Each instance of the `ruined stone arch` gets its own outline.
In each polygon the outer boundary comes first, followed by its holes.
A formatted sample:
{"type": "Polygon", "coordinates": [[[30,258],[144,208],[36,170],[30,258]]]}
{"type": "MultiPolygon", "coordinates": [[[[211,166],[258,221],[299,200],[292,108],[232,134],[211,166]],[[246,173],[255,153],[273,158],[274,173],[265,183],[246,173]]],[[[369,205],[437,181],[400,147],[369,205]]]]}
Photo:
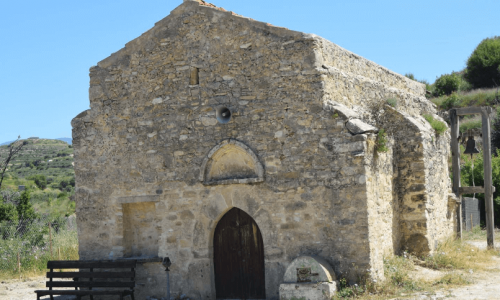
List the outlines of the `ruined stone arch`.
{"type": "Polygon", "coordinates": [[[234,139],[227,139],[222,142],[210,150],[204,160],[200,170],[200,180],[204,185],[254,183],[264,181],[264,168],[254,152],[246,145],[234,139]]]}

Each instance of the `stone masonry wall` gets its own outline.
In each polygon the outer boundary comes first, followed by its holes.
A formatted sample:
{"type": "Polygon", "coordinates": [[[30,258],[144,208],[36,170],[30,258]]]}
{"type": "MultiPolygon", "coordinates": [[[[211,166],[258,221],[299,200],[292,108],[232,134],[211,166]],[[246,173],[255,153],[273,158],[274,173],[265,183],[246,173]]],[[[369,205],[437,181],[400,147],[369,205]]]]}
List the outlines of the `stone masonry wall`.
{"type": "Polygon", "coordinates": [[[437,244],[452,235],[454,228],[454,213],[455,205],[449,202],[450,184],[447,161],[449,153],[449,146],[450,138],[447,132],[440,136],[436,134],[428,122],[421,116],[412,117],[407,114],[399,112],[386,105],[378,124],[387,130],[388,134],[394,138],[394,165],[396,169],[395,184],[395,191],[397,191],[399,232],[399,249],[405,249],[420,254],[426,254],[435,250],[437,244]]]}
{"type": "MultiPolygon", "coordinates": [[[[251,215],[257,222],[263,234],[266,258],[266,285],[268,298],[275,298],[286,265],[299,255],[318,255],[328,260],[340,274],[348,272],[353,263],[365,270],[370,268],[367,228],[365,172],[360,155],[366,150],[366,136],[353,136],[345,128],[344,124],[322,108],[321,79],[310,72],[314,64],[313,58],[303,54],[310,52],[312,40],[307,36],[186,2],[148,32],[90,70],[90,95],[91,109],[74,119],[75,170],[77,178],[77,212],[79,225],[80,255],[82,259],[119,258],[128,253],[150,253],[151,247],[142,252],[139,245],[130,245],[132,238],[125,235],[131,223],[150,232],[153,246],[158,243],[158,256],[169,256],[172,260],[172,290],[184,294],[214,298],[211,252],[211,237],[217,221],[230,207],[239,207],[251,215]],[[252,185],[206,186],[199,182],[200,168],[205,157],[213,147],[229,137],[246,144],[265,166],[265,182],[252,185]],[[140,207],[154,208],[153,224],[127,219],[127,207],[134,203],[142,203],[140,207]],[[233,120],[224,126],[215,119],[215,108],[221,105],[229,107],[233,113],[233,120]],[[198,84],[192,84],[192,69],[198,69],[198,84]],[[199,275],[198,280],[185,280],[199,275]]],[[[162,294],[164,273],[159,265],[148,264],[139,275],[138,295],[162,294]]]]}
{"type": "Polygon", "coordinates": [[[425,85],[393,72],[368,60],[342,48],[325,39],[316,37],[315,41],[316,69],[321,75],[325,92],[324,99],[338,102],[358,112],[364,121],[375,126],[376,122],[374,110],[388,103],[387,99],[395,99],[398,103],[397,110],[412,116],[417,116],[427,113],[436,114],[435,104],[425,98],[425,85]]]}
{"type": "MultiPolygon", "coordinates": [[[[410,93],[419,91],[420,86],[371,64],[360,65],[359,60],[346,76],[322,64],[334,55],[345,57],[335,52],[318,55],[323,39],[262,23],[198,4],[194,1],[187,1],[148,31],[90,70],[90,108],[72,120],[75,158],[77,213],[81,259],[109,259],[136,256],[169,256],[174,264],[171,269],[172,293],[196,298],[215,299],[212,242],[216,223],[231,207],[238,207],[254,218],[263,235],[266,276],[266,298],[276,300],[285,269],[292,260],[301,255],[318,255],[332,264],[338,277],[358,278],[353,266],[375,278],[383,278],[382,258],[400,243],[394,236],[396,215],[411,180],[398,179],[402,172],[393,168],[404,156],[400,145],[404,134],[394,135],[390,152],[377,156],[373,150],[375,138],[374,133],[354,133],[346,127],[349,119],[324,106],[330,96],[357,110],[362,121],[377,124],[370,101],[379,103],[392,91],[404,98],[401,110],[416,113],[433,107],[410,93]],[[262,163],[264,177],[249,184],[203,184],[199,174],[209,174],[210,178],[228,179],[222,172],[243,165],[242,177],[250,174],[262,163]],[[203,170],[204,160],[225,157],[209,152],[230,140],[246,145],[227,152],[236,160],[243,159],[229,168],[217,163],[217,175],[203,170]],[[232,121],[221,125],[216,118],[216,109],[223,105],[232,111],[232,121]],[[357,80],[369,72],[368,80],[357,80]],[[258,163],[244,162],[255,157],[258,163]]],[[[149,263],[138,267],[137,299],[165,294],[165,272],[159,263],[149,263]]],[[[433,186],[437,204],[442,193],[439,186],[433,186]]],[[[418,131],[408,124],[415,136],[414,147],[419,146],[418,131]]],[[[436,223],[441,217],[441,204],[434,210],[436,223]]],[[[408,161],[408,166],[428,167],[408,161]]],[[[432,236],[439,237],[442,231],[438,230],[432,236]]],[[[347,66],[352,62],[345,56],[347,66]]],[[[433,164],[443,164],[437,159],[433,164]]]]}
{"type": "Polygon", "coordinates": [[[368,143],[369,147],[367,152],[365,166],[367,170],[367,185],[369,229],[370,248],[372,267],[373,270],[378,273],[378,278],[384,278],[383,269],[384,271],[383,259],[391,256],[399,250],[399,243],[400,239],[399,230],[399,207],[397,198],[395,181],[397,177],[394,171],[394,139],[390,137],[387,140],[387,152],[378,152],[376,149],[377,136],[373,133],[368,143]]]}

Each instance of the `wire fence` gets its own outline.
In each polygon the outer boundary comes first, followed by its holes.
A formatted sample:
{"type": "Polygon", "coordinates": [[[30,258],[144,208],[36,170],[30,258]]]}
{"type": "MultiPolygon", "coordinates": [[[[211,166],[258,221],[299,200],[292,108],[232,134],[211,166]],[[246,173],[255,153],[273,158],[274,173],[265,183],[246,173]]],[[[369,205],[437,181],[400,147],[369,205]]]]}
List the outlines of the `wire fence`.
{"type": "Polygon", "coordinates": [[[42,217],[37,219],[27,219],[16,221],[6,221],[0,222],[0,273],[5,275],[12,274],[10,275],[25,273],[36,273],[45,271],[49,260],[78,260],[78,244],[76,223],[74,217],[53,219],[48,217],[42,217]]]}

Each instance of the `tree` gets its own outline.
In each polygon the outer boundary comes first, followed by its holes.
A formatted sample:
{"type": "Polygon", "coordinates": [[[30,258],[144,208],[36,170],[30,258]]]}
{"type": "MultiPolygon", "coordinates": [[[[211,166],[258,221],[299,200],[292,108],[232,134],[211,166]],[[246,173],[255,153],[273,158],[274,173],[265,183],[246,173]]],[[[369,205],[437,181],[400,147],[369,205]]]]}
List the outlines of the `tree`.
{"type": "Polygon", "coordinates": [[[31,203],[30,202],[30,192],[26,189],[21,195],[20,203],[17,206],[17,210],[19,219],[28,219],[33,220],[37,218],[37,215],[31,203]]]}
{"type": "Polygon", "coordinates": [[[33,175],[28,177],[27,179],[34,180],[34,181],[38,188],[42,189],[43,191],[47,186],[47,178],[43,175],[39,174],[37,175],[33,175]]]}
{"type": "Polygon", "coordinates": [[[493,37],[484,39],[476,48],[468,59],[465,77],[471,83],[474,88],[493,87],[500,85],[500,36],[493,37]]]}
{"type": "Polygon", "coordinates": [[[449,95],[456,91],[458,91],[460,87],[462,81],[458,73],[453,72],[452,74],[445,74],[440,77],[436,80],[434,84],[435,86],[435,96],[449,95]]]}
{"type": "Polygon", "coordinates": [[[12,204],[8,203],[4,203],[0,202],[0,222],[5,221],[17,221],[18,219],[18,213],[17,215],[16,207],[12,204]]]}
{"type": "Polygon", "coordinates": [[[21,150],[28,142],[24,140],[19,140],[20,136],[17,137],[19,138],[8,146],[8,152],[6,158],[0,158],[0,190],[2,185],[2,184],[5,174],[5,173],[10,162],[21,150]]]}

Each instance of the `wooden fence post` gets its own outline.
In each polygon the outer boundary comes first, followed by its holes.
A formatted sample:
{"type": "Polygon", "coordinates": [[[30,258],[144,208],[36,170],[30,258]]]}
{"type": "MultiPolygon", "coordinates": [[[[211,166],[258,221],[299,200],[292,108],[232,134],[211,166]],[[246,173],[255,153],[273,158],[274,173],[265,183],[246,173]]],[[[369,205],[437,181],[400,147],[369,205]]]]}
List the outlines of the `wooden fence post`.
{"type": "Polygon", "coordinates": [[[20,258],[20,254],[18,251],[17,256],[17,260],[18,270],[19,276],[21,272],[21,265],[20,258]]]}
{"type": "Polygon", "coordinates": [[[459,134],[459,120],[457,114],[456,109],[451,109],[449,112],[450,121],[451,125],[451,136],[452,168],[453,180],[452,185],[452,189],[459,201],[456,218],[457,218],[457,238],[462,239],[462,227],[463,229],[462,220],[462,208],[461,201],[462,197],[459,191],[460,187],[460,159],[459,134]]]}
{"type": "Polygon", "coordinates": [[[52,260],[52,241],[51,226],[51,222],[49,222],[49,239],[50,253],[50,257],[52,260]]]}
{"type": "Polygon", "coordinates": [[[472,220],[473,215],[471,213],[470,217],[471,223],[471,232],[473,229],[473,218],[472,220]]]}

